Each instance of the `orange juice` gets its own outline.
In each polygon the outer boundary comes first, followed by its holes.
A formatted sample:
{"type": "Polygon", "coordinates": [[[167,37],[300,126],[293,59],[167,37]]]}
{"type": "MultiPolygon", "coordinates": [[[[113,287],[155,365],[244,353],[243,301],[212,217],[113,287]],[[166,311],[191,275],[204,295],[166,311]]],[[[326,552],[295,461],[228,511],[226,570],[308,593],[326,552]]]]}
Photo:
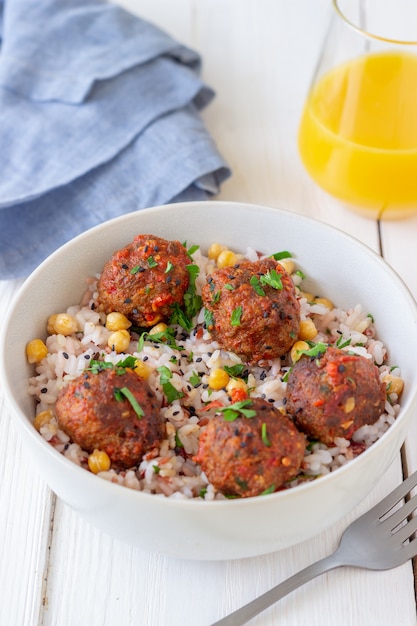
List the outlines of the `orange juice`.
{"type": "Polygon", "coordinates": [[[299,134],[299,147],[302,160],[307,170],[315,181],[326,191],[345,202],[366,211],[381,212],[387,207],[399,211],[417,210],[417,55],[399,52],[384,52],[360,57],[337,67],[324,76],[313,86],[306,103],[301,122],[299,134]]]}

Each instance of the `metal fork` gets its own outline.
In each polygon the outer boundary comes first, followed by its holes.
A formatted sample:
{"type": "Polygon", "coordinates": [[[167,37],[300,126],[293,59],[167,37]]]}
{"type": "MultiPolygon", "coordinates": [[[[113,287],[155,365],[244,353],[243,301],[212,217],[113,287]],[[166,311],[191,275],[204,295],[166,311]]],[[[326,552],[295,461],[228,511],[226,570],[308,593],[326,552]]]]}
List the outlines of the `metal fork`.
{"type": "Polygon", "coordinates": [[[417,531],[417,516],[411,516],[417,506],[417,494],[411,497],[410,493],[417,484],[417,472],[415,472],[373,508],[357,519],[344,531],[338,547],[334,553],[307,567],[234,612],[214,623],[210,626],[241,626],[283,597],[320,574],[342,566],[352,566],[372,570],[386,570],[395,568],[417,555],[417,541],[413,534],[417,531]],[[401,502],[401,507],[394,508],[401,502]]]}

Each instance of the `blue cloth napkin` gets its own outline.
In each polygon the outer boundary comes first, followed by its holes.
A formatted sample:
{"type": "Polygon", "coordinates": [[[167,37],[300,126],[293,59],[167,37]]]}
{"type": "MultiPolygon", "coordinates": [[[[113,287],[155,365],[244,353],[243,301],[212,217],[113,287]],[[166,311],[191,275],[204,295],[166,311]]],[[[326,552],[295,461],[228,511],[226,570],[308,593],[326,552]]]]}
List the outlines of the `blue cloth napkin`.
{"type": "Polygon", "coordinates": [[[213,99],[214,93],[199,77],[201,62],[199,54],[174,40],[165,32],[116,5],[99,0],[6,0],[0,7],[1,48],[0,59],[0,279],[25,276],[56,248],[79,233],[106,220],[137,209],[171,202],[205,199],[215,194],[230,172],[203,123],[199,112],[213,99]]]}

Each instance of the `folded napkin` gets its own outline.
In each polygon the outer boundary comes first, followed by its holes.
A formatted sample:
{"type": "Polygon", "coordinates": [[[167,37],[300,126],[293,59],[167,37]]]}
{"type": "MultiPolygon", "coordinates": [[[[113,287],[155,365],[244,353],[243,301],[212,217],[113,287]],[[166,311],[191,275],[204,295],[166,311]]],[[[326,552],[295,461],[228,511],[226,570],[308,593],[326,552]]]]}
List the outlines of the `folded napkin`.
{"type": "Polygon", "coordinates": [[[215,95],[199,76],[201,58],[196,52],[177,42],[158,28],[115,5],[99,0],[6,0],[0,7],[1,46],[0,51],[0,273],[1,279],[25,276],[56,248],[84,230],[113,217],[145,207],[173,202],[205,199],[215,194],[230,172],[207,131],[199,113],[215,95]]]}

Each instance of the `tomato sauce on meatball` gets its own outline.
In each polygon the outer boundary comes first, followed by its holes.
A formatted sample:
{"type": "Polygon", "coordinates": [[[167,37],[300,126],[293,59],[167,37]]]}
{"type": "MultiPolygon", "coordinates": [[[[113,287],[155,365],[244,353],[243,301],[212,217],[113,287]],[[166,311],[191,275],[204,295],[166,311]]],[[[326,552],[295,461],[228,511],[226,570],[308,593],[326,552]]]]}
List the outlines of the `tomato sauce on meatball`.
{"type": "Polygon", "coordinates": [[[288,377],[286,410],[293,418],[296,425],[311,438],[317,439],[327,444],[332,444],[336,436],[350,439],[355,431],[363,425],[375,423],[385,410],[386,386],[380,382],[378,368],[370,359],[333,347],[329,347],[321,354],[316,357],[302,356],[294,365],[288,377]]]}
{"type": "Polygon", "coordinates": [[[305,436],[299,432],[289,418],[263,399],[255,398],[245,403],[245,408],[256,413],[251,417],[239,416],[232,421],[227,421],[221,412],[212,416],[200,437],[198,453],[195,459],[200,464],[208,479],[215,487],[226,495],[244,497],[256,496],[266,492],[276,491],[297,474],[304,456],[306,444],[305,436]]]}
{"type": "Polygon", "coordinates": [[[253,262],[245,261],[230,267],[219,268],[209,275],[202,291],[203,303],[209,315],[208,329],[212,335],[223,347],[234,352],[248,362],[253,363],[282,356],[289,350],[298,337],[300,318],[300,307],[297,299],[294,285],[290,277],[283,267],[271,257],[253,262]]]}
{"type": "Polygon", "coordinates": [[[139,235],[125,247],[115,252],[103,268],[98,283],[98,296],[99,304],[106,314],[115,311],[122,313],[134,324],[140,327],[149,327],[162,320],[170,318],[174,304],[182,305],[184,296],[189,284],[189,274],[186,266],[191,263],[186,250],[179,241],[170,241],[151,235],[139,235]]]}
{"type": "Polygon", "coordinates": [[[76,443],[89,453],[99,449],[106,452],[115,466],[121,468],[128,468],[134,466],[141,461],[144,454],[159,446],[165,434],[164,424],[160,414],[160,404],[147,382],[131,370],[121,373],[115,368],[101,370],[96,373],[86,371],[62,388],[58,395],[55,411],[60,428],[76,443]],[[127,398],[129,394],[134,397],[133,403],[127,398]]]}

